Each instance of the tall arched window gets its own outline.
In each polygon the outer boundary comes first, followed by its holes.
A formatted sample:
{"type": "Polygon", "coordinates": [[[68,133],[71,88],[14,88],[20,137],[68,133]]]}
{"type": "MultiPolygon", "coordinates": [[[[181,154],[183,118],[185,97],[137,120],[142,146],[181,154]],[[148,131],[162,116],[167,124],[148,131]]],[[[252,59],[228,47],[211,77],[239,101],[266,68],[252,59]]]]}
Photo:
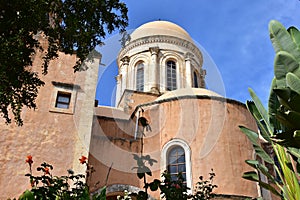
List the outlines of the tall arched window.
{"type": "Polygon", "coordinates": [[[199,87],[198,83],[198,79],[197,74],[194,70],[194,87],[197,88],[199,87]]]}
{"type": "Polygon", "coordinates": [[[172,91],[170,90],[175,90],[177,89],[176,74],[176,63],[173,61],[167,61],[166,66],[167,64],[166,68],[167,72],[166,71],[167,77],[167,90],[172,91]]]}
{"type": "Polygon", "coordinates": [[[188,192],[192,192],[193,189],[191,167],[191,150],[189,146],[186,142],[181,139],[177,138],[174,138],[165,144],[162,149],[161,156],[161,167],[162,171],[167,170],[172,174],[172,178],[176,178],[177,173],[181,172],[183,175],[185,183],[186,181],[186,185],[189,189],[188,192]]]}
{"type": "Polygon", "coordinates": [[[186,183],[186,164],[185,153],[183,148],[179,146],[176,146],[172,147],[168,154],[167,158],[168,160],[168,172],[170,173],[171,177],[172,180],[176,181],[177,180],[177,176],[180,172],[182,174],[185,185],[186,183]]]}
{"type": "Polygon", "coordinates": [[[139,62],[137,66],[136,77],[136,90],[139,91],[144,91],[144,65],[141,61],[140,64],[139,62]]]}

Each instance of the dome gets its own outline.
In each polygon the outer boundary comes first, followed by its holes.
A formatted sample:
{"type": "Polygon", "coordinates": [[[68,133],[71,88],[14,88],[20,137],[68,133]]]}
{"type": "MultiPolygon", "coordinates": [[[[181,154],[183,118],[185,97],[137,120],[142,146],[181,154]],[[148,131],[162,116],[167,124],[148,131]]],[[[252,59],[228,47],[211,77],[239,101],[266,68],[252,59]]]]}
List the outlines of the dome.
{"type": "Polygon", "coordinates": [[[189,34],[182,28],[179,26],[171,22],[165,21],[155,21],[151,22],[144,24],[136,29],[131,35],[131,41],[141,38],[156,35],[163,35],[172,36],[186,40],[193,43],[193,41],[189,34]]]}
{"type": "Polygon", "coordinates": [[[222,97],[222,96],[212,91],[202,88],[183,88],[181,89],[170,91],[157,98],[155,101],[160,101],[168,99],[177,98],[185,96],[203,96],[218,97],[222,97]]]}

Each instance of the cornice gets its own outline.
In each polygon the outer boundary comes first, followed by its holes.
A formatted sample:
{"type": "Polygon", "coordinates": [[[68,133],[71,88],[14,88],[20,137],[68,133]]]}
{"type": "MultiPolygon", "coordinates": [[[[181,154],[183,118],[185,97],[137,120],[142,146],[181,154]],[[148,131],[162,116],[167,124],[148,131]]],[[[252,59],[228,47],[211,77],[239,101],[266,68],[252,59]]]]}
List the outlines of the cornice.
{"type": "Polygon", "coordinates": [[[202,54],[196,45],[186,40],[176,37],[172,36],[160,35],[155,35],[153,36],[149,36],[140,38],[129,42],[125,47],[120,50],[118,57],[118,62],[131,50],[137,47],[139,47],[145,45],[149,45],[153,43],[161,43],[172,44],[178,46],[183,47],[189,50],[196,55],[196,57],[200,59],[201,62],[203,62],[203,58],[202,54]]]}

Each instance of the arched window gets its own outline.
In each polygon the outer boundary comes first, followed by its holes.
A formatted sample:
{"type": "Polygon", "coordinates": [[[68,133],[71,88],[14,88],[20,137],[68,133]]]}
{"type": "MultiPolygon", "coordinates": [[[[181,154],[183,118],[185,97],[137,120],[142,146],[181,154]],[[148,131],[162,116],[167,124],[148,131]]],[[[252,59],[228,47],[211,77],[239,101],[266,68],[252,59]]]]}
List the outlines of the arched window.
{"type": "Polygon", "coordinates": [[[168,154],[167,158],[168,160],[168,172],[170,173],[171,177],[172,180],[176,181],[177,180],[177,176],[180,172],[182,174],[185,185],[186,183],[186,164],[185,153],[183,148],[179,146],[176,146],[172,147],[168,154]]]}
{"type": "Polygon", "coordinates": [[[198,84],[198,79],[197,74],[194,70],[194,88],[198,88],[199,87],[198,84]]]}
{"type": "Polygon", "coordinates": [[[168,170],[171,174],[173,179],[175,179],[177,174],[181,172],[183,176],[187,187],[191,189],[188,190],[189,194],[193,190],[192,183],[191,162],[191,150],[189,146],[186,142],[181,139],[177,138],[174,138],[165,144],[162,149],[161,156],[161,168],[164,172],[164,170],[168,170]]]}
{"type": "Polygon", "coordinates": [[[144,64],[142,63],[138,63],[137,67],[136,76],[136,90],[139,91],[144,91],[144,64]]]}
{"type": "Polygon", "coordinates": [[[173,61],[167,61],[166,66],[167,64],[166,68],[167,80],[167,90],[172,91],[170,90],[175,90],[177,89],[176,74],[176,63],[173,61]]]}

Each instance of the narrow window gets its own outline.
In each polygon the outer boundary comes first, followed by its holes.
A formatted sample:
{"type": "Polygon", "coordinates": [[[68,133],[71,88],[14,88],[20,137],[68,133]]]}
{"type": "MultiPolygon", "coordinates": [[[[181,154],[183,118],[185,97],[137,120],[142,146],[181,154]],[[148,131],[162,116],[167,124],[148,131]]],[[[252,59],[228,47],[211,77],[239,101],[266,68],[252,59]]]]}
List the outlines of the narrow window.
{"type": "Polygon", "coordinates": [[[56,101],[55,107],[58,108],[68,109],[70,105],[71,95],[71,93],[58,92],[57,96],[56,101]]]}
{"type": "Polygon", "coordinates": [[[171,177],[172,180],[176,181],[178,173],[181,173],[183,177],[185,185],[186,183],[186,166],[185,153],[183,148],[179,146],[175,146],[169,151],[168,156],[168,172],[170,173],[171,177]]]}
{"type": "Polygon", "coordinates": [[[197,74],[194,70],[194,87],[196,88],[200,87],[198,85],[198,79],[197,74]]]}
{"type": "Polygon", "coordinates": [[[175,90],[177,89],[176,74],[176,65],[174,61],[167,61],[167,89],[168,91],[175,90]]]}
{"type": "Polygon", "coordinates": [[[137,66],[136,79],[136,90],[139,91],[144,91],[144,65],[143,63],[139,63],[137,66]]]}

